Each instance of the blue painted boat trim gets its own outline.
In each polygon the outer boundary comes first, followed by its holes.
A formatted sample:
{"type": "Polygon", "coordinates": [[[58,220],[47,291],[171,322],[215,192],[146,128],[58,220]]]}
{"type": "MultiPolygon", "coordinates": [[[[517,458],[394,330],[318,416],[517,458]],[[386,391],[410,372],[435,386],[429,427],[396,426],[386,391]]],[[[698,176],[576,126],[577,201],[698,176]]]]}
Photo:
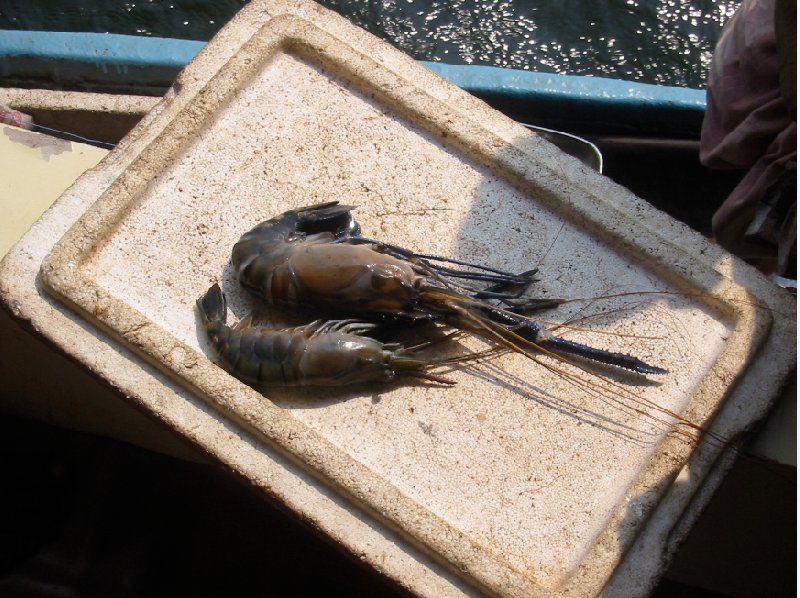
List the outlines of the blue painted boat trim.
{"type": "MultiPolygon", "coordinates": [[[[534,124],[569,130],[603,130],[620,126],[645,135],[658,131],[693,136],[698,133],[705,107],[705,91],[663,86],[596,77],[551,74],[475,65],[452,65],[430,62],[421,63],[451,82],[496,106],[514,118],[534,124]]],[[[0,74],[8,84],[34,85],[38,82],[53,82],[62,87],[160,95],[174,80],[178,73],[206,43],[199,41],[110,34],[0,30],[0,74]]]]}
{"type": "Polygon", "coordinates": [[[5,60],[28,56],[49,57],[58,60],[66,59],[77,62],[94,63],[101,70],[107,70],[109,66],[123,70],[127,67],[150,66],[170,67],[177,69],[183,68],[206,43],[201,41],[111,34],[1,30],[0,35],[0,55],[5,60]]]}
{"type": "Polygon", "coordinates": [[[476,94],[501,93],[523,97],[555,96],[567,100],[586,101],[603,104],[648,104],[655,108],[668,109],[705,110],[706,95],[704,90],[663,86],[605,78],[544,73],[477,65],[454,65],[420,61],[426,66],[454,84],[476,94]]]}
{"type": "Polygon", "coordinates": [[[0,30],[0,75],[9,83],[25,86],[52,83],[67,89],[89,89],[102,91],[138,93],[148,95],[161,95],[166,87],[170,86],[179,72],[206,43],[201,41],[134,36],[115,34],[0,30]]]}

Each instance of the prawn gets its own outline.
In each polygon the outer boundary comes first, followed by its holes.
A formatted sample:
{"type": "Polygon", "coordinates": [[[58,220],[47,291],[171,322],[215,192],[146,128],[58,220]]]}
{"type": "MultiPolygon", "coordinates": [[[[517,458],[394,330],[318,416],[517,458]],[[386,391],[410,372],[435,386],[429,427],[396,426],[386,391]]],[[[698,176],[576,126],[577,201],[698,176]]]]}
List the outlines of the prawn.
{"type": "MultiPolygon", "coordinates": [[[[261,223],[243,235],[232,250],[231,260],[236,278],[245,289],[269,304],[292,308],[300,307],[369,320],[405,322],[439,321],[457,329],[476,334],[492,344],[529,356],[542,353],[574,356],[646,374],[664,374],[668,371],[629,355],[595,348],[552,335],[539,323],[523,313],[542,306],[541,301],[521,296],[534,279],[535,270],[514,274],[497,269],[443,257],[416,253],[398,246],[365,238],[351,213],[354,208],[334,201],[291,210],[261,223]],[[505,307],[494,304],[489,300],[495,300],[505,307]],[[483,288],[475,283],[487,283],[483,288]]],[[[558,300],[545,302],[551,307],[558,300]]]]}
{"type": "Polygon", "coordinates": [[[229,327],[226,323],[227,310],[225,297],[218,284],[214,284],[196,303],[205,332],[221,366],[235,377],[252,386],[341,386],[363,383],[388,383],[400,376],[416,378],[449,385],[454,383],[446,378],[428,371],[452,360],[430,361],[397,343],[384,343],[362,334],[376,329],[376,324],[351,320],[315,321],[303,326],[278,330],[260,326],[229,327]]]}

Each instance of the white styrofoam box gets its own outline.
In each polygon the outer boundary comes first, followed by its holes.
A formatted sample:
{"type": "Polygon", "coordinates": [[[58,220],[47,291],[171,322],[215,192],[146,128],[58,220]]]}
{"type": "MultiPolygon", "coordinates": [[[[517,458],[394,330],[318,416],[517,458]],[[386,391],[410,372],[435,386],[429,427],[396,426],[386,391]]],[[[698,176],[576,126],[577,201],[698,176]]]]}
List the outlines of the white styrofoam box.
{"type": "Polygon", "coordinates": [[[332,13],[305,2],[253,2],[191,63],[167,96],[100,167],[79,180],[4,263],[1,292],[13,311],[142,406],[410,590],[429,595],[468,593],[474,589],[508,595],[594,595],[604,588],[625,595],[647,591],[667,563],[674,525],[700,511],[692,496],[720,480],[723,448],[764,413],[794,362],[794,317],[788,301],[760,275],[619,187],[332,13]],[[316,388],[253,390],[210,361],[193,302],[219,280],[238,319],[253,311],[255,303],[236,287],[228,262],[231,248],[242,233],[287,209],[330,200],[354,204],[365,235],[428,253],[438,253],[515,271],[540,268],[536,290],[549,297],[582,298],[543,316],[564,337],[634,354],[671,372],[651,379],[556,360],[507,354],[447,372],[458,385],[412,384],[338,390],[316,388]],[[703,438],[688,422],[711,429],[726,441],[703,438]]]}

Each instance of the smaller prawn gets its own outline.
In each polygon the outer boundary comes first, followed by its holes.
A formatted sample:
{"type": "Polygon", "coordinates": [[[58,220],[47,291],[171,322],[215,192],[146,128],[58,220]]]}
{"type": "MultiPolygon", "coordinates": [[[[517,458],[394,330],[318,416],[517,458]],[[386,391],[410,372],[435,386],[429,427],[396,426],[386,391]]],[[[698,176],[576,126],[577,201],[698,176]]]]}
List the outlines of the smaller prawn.
{"type": "Polygon", "coordinates": [[[384,343],[362,334],[376,329],[377,324],[348,320],[318,320],[303,326],[278,330],[260,326],[229,327],[226,323],[226,300],[218,284],[214,285],[196,302],[206,334],[223,369],[247,384],[255,387],[276,386],[343,386],[362,383],[388,383],[400,376],[415,378],[451,385],[452,381],[428,370],[449,363],[448,359],[434,363],[397,343],[384,343]]]}

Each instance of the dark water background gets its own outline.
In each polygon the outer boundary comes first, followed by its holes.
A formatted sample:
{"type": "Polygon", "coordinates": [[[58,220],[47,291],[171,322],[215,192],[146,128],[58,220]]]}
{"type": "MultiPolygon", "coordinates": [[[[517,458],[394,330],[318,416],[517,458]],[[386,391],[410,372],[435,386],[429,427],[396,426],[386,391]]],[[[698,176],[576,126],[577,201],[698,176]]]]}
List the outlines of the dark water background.
{"type": "MultiPolygon", "coordinates": [[[[723,26],[740,2],[728,0],[527,0],[324,0],[320,2],[417,59],[459,64],[481,64],[554,73],[603,76],[650,83],[700,88],[705,85],[711,54],[723,26]]],[[[245,0],[0,0],[0,29],[21,29],[101,32],[207,40],[245,4],[245,0]]]]}

